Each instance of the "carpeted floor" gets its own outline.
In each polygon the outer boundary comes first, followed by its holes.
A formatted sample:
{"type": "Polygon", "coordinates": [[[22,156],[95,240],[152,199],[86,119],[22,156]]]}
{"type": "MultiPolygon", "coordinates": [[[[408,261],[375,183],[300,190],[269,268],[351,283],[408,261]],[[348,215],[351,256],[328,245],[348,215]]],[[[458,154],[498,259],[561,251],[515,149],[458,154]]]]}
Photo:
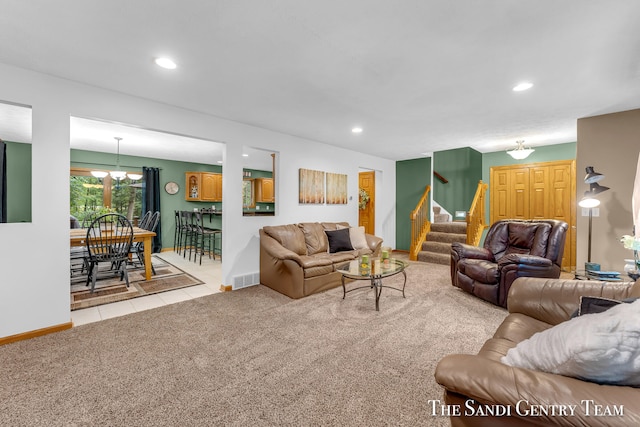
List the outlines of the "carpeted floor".
{"type": "Polygon", "coordinates": [[[90,292],[90,288],[86,286],[86,276],[78,275],[71,278],[71,311],[124,300],[204,283],[202,281],[192,276],[175,266],[156,257],[151,257],[156,273],[149,282],[145,280],[144,267],[128,267],[130,286],[126,286],[125,280],[120,280],[118,275],[107,273],[106,279],[104,271],[99,277],[103,277],[96,284],[95,292],[90,292]]]}
{"type": "MultiPolygon", "coordinates": [[[[506,315],[506,311],[473,297],[449,285],[449,266],[412,263],[407,270],[406,300],[398,293],[384,288],[377,313],[372,290],[353,291],[343,301],[341,287],[295,301],[262,286],[217,294],[78,327],[70,330],[0,347],[0,425],[15,426],[303,426],[312,425],[335,426],[448,426],[448,418],[432,418],[426,401],[443,397],[441,388],[434,382],[433,373],[438,360],[449,353],[476,353],[506,315]]],[[[399,284],[401,275],[390,278],[388,284],[399,284]]]]}

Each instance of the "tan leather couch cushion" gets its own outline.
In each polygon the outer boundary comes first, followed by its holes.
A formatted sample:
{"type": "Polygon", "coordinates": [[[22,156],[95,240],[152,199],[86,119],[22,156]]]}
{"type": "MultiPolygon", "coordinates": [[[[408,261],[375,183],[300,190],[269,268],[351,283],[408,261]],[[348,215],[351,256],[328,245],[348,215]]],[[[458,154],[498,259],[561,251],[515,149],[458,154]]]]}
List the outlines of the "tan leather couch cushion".
{"type": "Polygon", "coordinates": [[[327,238],[324,227],[319,223],[300,223],[298,225],[303,232],[308,255],[313,255],[319,253],[327,253],[329,247],[327,238]]]}
{"type": "Polygon", "coordinates": [[[287,225],[271,226],[264,226],[263,229],[265,233],[279,242],[284,247],[299,255],[307,255],[307,250],[304,233],[302,231],[296,224],[288,224],[287,225]]]}
{"type": "Polygon", "coordinates": [[[339,225],[343,228],[349,228],[350,226],[348,222],[322,222],[321,224],[325,230],[334,230],[338,229],[338,225],[339,225]]]}
{"type": "Polygon", "coordinates": [[[632,298],[640,298],[640,279],[638,279],[632,287],[630,293],[629,297],[632,298]]]}

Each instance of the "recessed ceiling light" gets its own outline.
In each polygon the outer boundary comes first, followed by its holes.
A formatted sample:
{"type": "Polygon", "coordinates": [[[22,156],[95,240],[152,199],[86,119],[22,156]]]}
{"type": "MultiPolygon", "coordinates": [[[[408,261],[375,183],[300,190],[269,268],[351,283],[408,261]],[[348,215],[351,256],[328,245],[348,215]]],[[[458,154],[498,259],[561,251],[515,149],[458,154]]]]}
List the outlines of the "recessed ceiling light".
{"type": "Polygon", "coordinates": [[[247,154],[242,154],[243,157],[249,157],[249,155],[247,154]]]}
{"type": "Polygon", "coordinates": [[[364,130],[360,127],[355,127],[353,128],[352,129],[352,133],[356,133],[356,134],[364,132],[362,131],[364,130]]]}
{"type": "Polygon", "coordinates": [[[218,160],[217,162],[218,164],[222,164],[224,162],[222,160],[218,160]]]}
{"type": "Polygon", "coordinates": [[[532,83],[528,82],[522,82],[514,87],[513,90],[514,91],[524,91],[530,89],[533,85],[532,83]]]}
{"type": "Polygon", "coordinates": [[[160,57],[162,58],[157,58],[155,59],[155,63],[159,66],[166,69],[174,69],[177,67],[176,63],[172,60],[168,58],[164,57],[160,57]]]}

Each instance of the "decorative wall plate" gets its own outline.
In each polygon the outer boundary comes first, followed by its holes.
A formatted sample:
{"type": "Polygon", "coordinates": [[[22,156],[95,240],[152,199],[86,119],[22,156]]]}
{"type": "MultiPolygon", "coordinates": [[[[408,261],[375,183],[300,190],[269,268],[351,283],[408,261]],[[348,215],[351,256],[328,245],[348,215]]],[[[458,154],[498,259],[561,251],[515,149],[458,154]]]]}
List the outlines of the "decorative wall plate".
{"type": "Polygon", "coordinates": [[[175,182],[170,181],[165,184],[165,191],[169,194],[173,195],[179,192],[179,185],[175,182]]]}

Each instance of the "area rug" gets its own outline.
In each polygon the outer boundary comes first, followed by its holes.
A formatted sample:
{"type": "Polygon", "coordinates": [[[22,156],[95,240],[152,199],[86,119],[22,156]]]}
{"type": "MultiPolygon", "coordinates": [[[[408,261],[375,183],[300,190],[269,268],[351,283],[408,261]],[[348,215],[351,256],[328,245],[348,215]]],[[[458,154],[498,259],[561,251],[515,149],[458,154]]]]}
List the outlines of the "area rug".
{"type": "Polygon", "coordinates": [[[152,262],[156,272],[150,281],[145,281],[144,268],[140,267],[129,267],[128,272],[130,284],[129,288],[117,275],[111,275],[103,270],[100,275],[101,279],[97,281],[95,290],[91,293],[90,288],[86,286],[86,276],[78,275],[71,278],[71,311],[138,297],[201,284],[203,282],[171,264],[156,257],[152,257],[152,262]]]}

